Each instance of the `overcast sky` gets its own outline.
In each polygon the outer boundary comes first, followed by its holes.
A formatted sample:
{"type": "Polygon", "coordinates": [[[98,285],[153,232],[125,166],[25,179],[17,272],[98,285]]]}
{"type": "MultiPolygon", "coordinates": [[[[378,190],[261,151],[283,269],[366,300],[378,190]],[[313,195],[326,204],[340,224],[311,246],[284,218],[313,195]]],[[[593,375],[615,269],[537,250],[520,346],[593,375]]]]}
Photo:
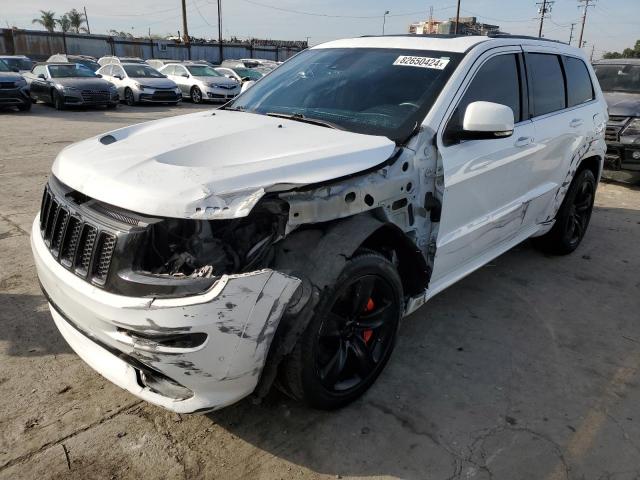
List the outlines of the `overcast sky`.
{"type": "MultiPolygon", "coordinates": [[[[429,6],[433,6],[435,19],[446,19],[455,15],[455,0],[223,0],[223,36],[268,38],[290,40],[304,40],[307,36],[312,45],[336,38],[381,33],[383,12],[389,10],[386,22],[386,34],[406,33],[410,22],[427,19],[429,6]]],[[[80,9],[86,5],[92,33],[105,33],[112,29],[131,32],[139,36],[147,33],[149,28],[154,33],[163,35],[181,30],[180,0],[84,0],[84,3],[72,0],[0,0],[0,24],[25,28],[42,28],[31,23],[40,9],[53,10],[58,16],[74,7],[80,9]]],[[[598,0],[595,6],[589,9],[585,37],[588,49],[595,45],[597,58],[607,50],[619,50],[633,45],[640,36],[640,0],[598,0]]],[[[536,0],[462,0],[462,16],[477,16],[482,22],[500,25],[503,31],[516,34],[537,35],[538,26],[536,0]]],[[[578,34],[581,12],[578,8],[578,0],[556,0],[550,18],[545,21],[545,37],[568,41],[571,23],[577,22],[574,38],[574,46],[578,34]]],[[[217,0],[187,0],[189,31],[192,36],[205,37],[217,37],[217,0]]]]}

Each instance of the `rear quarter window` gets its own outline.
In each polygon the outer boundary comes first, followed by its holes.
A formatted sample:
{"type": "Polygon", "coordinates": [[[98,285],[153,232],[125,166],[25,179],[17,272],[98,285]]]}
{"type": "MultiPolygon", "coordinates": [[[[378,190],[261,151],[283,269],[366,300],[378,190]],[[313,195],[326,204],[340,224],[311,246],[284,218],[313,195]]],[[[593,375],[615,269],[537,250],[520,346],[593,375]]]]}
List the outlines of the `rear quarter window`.
{"type": "Polygon", "coordinates": [[[526,55],[526,62],[527,68],[531,82],[531,91],[532,107],[534,116],[538,116],[543,115],[564,109],[566,105],[565,99],[566,97],[564,77],[559,56],[552,54],[530,53],[526,55]]]}
{"type": "Polygon", "coordinates": [[[565,57],[565,71],[567,79],[567,98],[569,107],[576,106],[594,99],[594,91],[589,72],[587,67],[581,59],[570,57],[565,57]]]}

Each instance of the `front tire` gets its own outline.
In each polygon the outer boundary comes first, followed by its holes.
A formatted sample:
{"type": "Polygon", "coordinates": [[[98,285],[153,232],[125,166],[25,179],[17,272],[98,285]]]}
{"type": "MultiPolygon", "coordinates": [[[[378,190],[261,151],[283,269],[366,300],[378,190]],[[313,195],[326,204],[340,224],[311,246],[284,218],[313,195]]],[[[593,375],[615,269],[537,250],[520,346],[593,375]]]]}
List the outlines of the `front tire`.
{"type": "Polygon", "coordinates": [[[190,95],[191,99],[194,104],[199,104],[203,102],[203,95],[201,90],[196,86],[193,86],[191,90],[190,95]]]}
{"type": "Polygon", "coordinates": [[[572,182],[557,214],[555,224],[547,234],[533,239],[535,245],[543,252],[558,255],[566,255],[573,252],[579,245],[584,237],[590,221],[596,192],[596,182],[593,172],[587,168],[578,173],[572,182]]]}
{"type": "Polygon", "coordinates": [[[29,100],[22,104],[23,105],[18,105],[18,110],[22,112],[30,111],[31,110],[32,102],[30,98],[29,100]]]}
{"type": "Polygon", "coordinates": [[[124,94],[125,99],[125,103],[129,106],[135,106],[137,102],[136,103],[135,97],[132,90],[130,88],[126,88],[124,94]]]}
{"type": "Polygon", "coordinates": [[[53,90],[52,94],[53,106],[54,106],[56,110],[64,110],[65,108],[64,97],[57,92],[59,91],[53,90]]]}
{"type": "Polygon", "coordinates": [[[386,257],[374,252],[367,252],[356,255],[347,262],[334,285],[322,292],[315,313],[291,354],[285,359],[281,372],[281,383],[285,392],[297,400],[301,400],[312,407],[326,410],[340,408],[359,398],[374,382],[385,366],[394,348],[399,321],[402,315],[403,290],[401,281],[396,268],[386,257]]]}

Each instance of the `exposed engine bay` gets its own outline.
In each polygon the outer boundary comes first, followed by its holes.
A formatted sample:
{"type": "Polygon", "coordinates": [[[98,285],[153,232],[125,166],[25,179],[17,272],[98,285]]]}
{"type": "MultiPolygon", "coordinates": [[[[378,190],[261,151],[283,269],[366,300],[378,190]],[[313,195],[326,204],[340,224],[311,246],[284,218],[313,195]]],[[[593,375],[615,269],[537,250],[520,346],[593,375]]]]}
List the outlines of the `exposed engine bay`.
{"type": "Polygon", "coordinates": [[[288,203],[278,199],[267,199],[260,202],[248,216],[229,220],[211,220],[166,219],[150,226],[141,264],[141,270],[158,275],[169,275],[177,277],[200,277],[207,278],[224,274],[246,272],[262,268],[269,264],[273,257],[272,245],[284,236],[288,213],[288,203]]]}

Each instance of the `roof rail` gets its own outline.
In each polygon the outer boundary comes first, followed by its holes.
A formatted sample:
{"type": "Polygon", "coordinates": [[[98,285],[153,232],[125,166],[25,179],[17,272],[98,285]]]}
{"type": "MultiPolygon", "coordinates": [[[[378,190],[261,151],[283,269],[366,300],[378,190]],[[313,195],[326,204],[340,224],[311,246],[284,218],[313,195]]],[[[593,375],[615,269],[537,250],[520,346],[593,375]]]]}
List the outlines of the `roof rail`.
{"type": "Polygon", "coordinates": [[[566,44],[568,43],[559,40],[549,39],[542,37],[538,37],[523,35],[516,35],[505,33],[490,33],[485,36],[492,38],[507,38],[522,39],[542,41],[557,43],[566,44]]]}

